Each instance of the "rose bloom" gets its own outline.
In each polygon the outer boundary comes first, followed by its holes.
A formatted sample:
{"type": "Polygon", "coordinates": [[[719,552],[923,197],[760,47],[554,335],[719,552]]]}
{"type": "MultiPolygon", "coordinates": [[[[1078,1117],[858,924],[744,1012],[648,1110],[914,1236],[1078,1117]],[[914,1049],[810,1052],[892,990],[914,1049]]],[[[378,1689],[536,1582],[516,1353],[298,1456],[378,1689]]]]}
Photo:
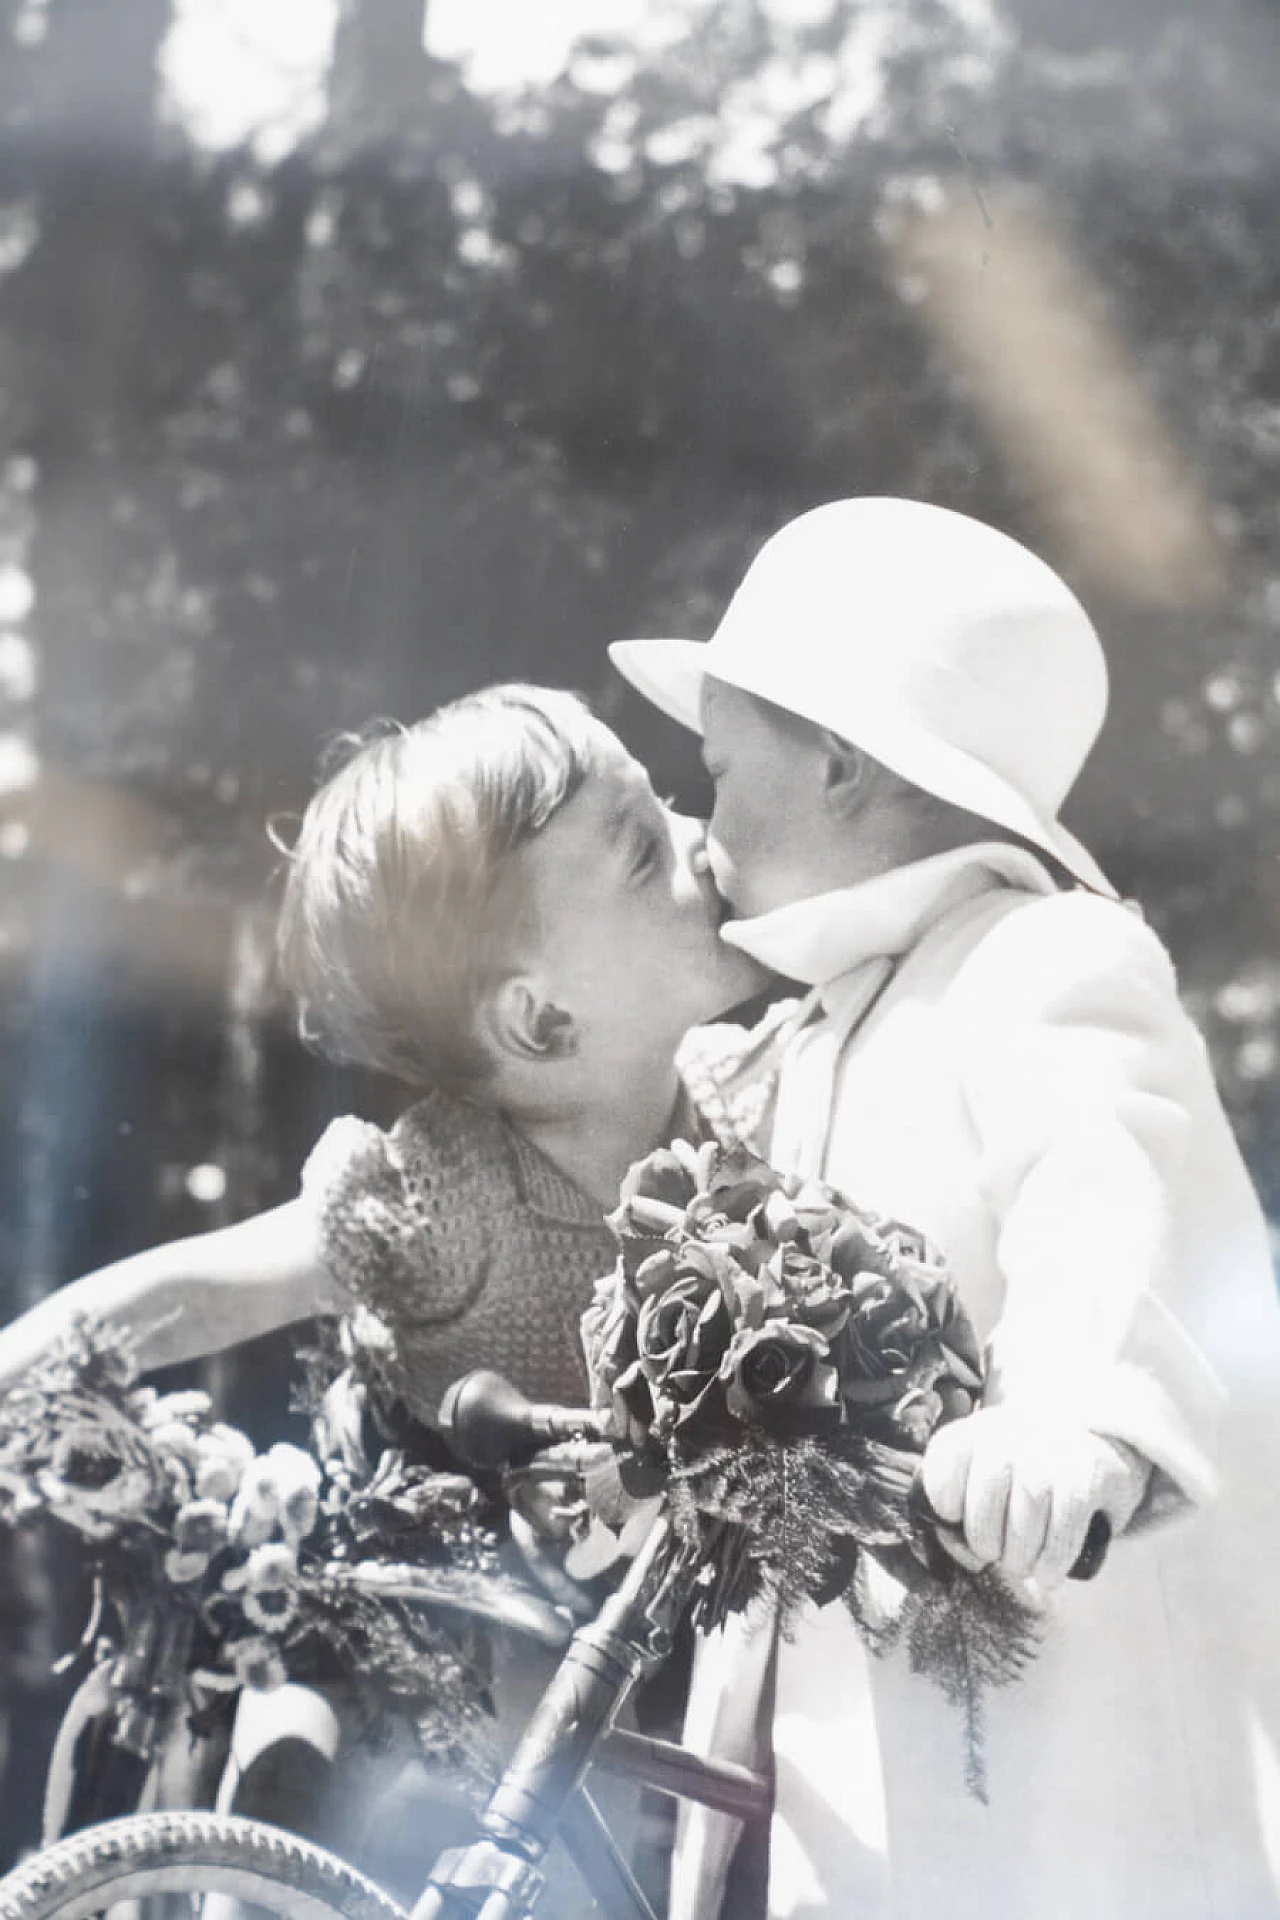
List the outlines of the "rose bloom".
{"type": "Polygon", "coordinates": [[[733,1325],[719,1271],[729,1256],[714,1257],[714,1250],[695,1246],[682,1249],[671,1270],[673,1277],[660,1291],[651,1292],[641,1305],[636,1332],[638,1362],[655,1396],[686,1408],[698,1400],[715,1381],[733,1333],[733,1325]]]}
{"type": "Polygon", "coordinates": [[[635,1352],[625,1353],[623,1335],[631,1319],[626,1300],[613,1273],[595,1283],[592,1301],[582,1316],[580,1327],[581,1339],[597,1405],[601,1396],[611,1388],[618,1374],[630,1364],[635,1352]]]}
{"type": "Polygon", "coordinates": [[[894,1260],[892,1251],[875,1223],[867,1219],[845,1219],[835,1230],[823,1251],[823,1257],[844,1280],[851,1281],[860,1274],[888,1275],[893,1270],[894,1260]]]}
{"type": "Polygon", "coordinates": [[[681,1211],[687,1207],[698,1189],[696,1153],[692,1166],[688,1160],[688,1143],[680,1142],[672,1147],[659,1149],[631,1166],[620,1187],[620,1211],[636,1198],[658,1201],[681,1211]]]}
{"type": "Polygon", "coordinates": [[[619,1244],[622,1269],[631,1278],[649,1255],[662,1247],[670,1230],[683,1228],[686,1208],[696,1193],[695,1175],[674,1150],[663,1148],[631,1166],[622,1183],[618,1207],[607,1220],[619,1244]]]}
{"type": "Polygon", "coordinates": [[[859,1273],[851,1283],[852,1309],[840,1339],[839,1356],[846,1397],[855,1404],[882,1404],[897,1396],[931,1334],[930,1319],[921,1297],[898,1279],[872,1272],[859,1273]]]}
{"type": "Polygon", "coordinates": [[[826,1237],[833,1237],[842,1224],[842,1210],[833,1197],[831,1191],[818,1182],[804,1180],[788,1183],[787,1191],[797,1219],[812,1248],[816,1251],[816,1242],[826,1237]]]}
{"type": "Polygon", "coordinates": [[[720,1371],[725,1382],[727,1410],[742,1422],[776,1433],[796,1436],[826,1431],[841,1421],[838,1372],[828,1359],[828,1341],[815,1329],[788,1322],[772,1322],[735,1334],[720,1371]]]}
{"type": "Polygon", "coordinates": [[[853,1310],[853,1297],[846,1283],[819,1259],[803,1252],[798,1245],[781,1247],[768,1264],[767,1273],[776,1281],[785,1300],[788,1315],[832,1339],[844,1328],[853,1310]]]}
{"type": "Polygon", "coordinates": [[[620,1429],[626,1431],[630,1420],[647,1429],[653,1418],[653,1405],[649,1387],[639,1367],[636,1340],[636,1314],[616,1276],[598,1285],[596,1297],[583,1322],[584,1348],[591,1377],[593,1405],[611,1410],[620,1429]]]}
{"type": "Polygon", "coordinates": [[[702,1237],[721,1234],[725,1227],[747,1229],[750,1237],[736,1236],[737,1243],[746,1246],[767,1239],[772,1230],[767,1217],[769,1207],[779,1198],[790,1213],[782,1194],[778,1175],[748,1149],[739,1148],[720,1154],[705,1176],[705,1184],[688,1208],[688,1226],[702,1237]]]}
{"type": "Polygon", "coordinates": [[[958,1386],[967,1390],[971,1396],[981,1390],[984,1375],[982,1353],[975,1329],[966,1311],[940,1269],[923,1267],[916,1269],[914,1277],[925,1304],[949,1376],[958,1386]]]}

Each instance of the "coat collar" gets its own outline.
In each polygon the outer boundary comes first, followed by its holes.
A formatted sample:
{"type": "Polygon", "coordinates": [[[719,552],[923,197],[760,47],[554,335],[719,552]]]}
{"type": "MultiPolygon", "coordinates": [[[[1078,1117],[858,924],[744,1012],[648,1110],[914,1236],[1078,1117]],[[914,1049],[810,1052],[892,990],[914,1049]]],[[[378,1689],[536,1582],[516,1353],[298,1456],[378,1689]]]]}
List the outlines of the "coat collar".
{"type": "Polygon", "coordinates": [[[777,973],[821,989],[832,988],[846,976],[871,961],[893,961],[909,951],[939,918],[965,902],[1003,884],[1046,895],[1058,889],[1048,870],[1032,853],[1002,841],[977,843],[904,866],[853,887],[831,891],[754,918],[728,922],[721,936],[777,973]]]}

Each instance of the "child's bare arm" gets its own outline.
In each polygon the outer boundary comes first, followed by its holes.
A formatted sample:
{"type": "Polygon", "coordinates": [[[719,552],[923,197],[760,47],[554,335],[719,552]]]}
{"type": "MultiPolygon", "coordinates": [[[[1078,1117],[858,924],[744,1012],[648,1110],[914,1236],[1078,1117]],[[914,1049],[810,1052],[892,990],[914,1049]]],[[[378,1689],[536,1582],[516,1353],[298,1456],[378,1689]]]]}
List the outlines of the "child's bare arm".
{"type": "Polygon", "coordinates": [[[0,1332],[0,1392],[10,1387],[57,1342],[78,1316],[88,1316],[129,1332],[140,1368],[146,1370],[201,1357],[313,1315],[339,1311],[341,1304],[321,1258],[313,1212],[299,1199],[231,1226],[150,1249],[90,1273],[57,1291],[0,1332]]]}

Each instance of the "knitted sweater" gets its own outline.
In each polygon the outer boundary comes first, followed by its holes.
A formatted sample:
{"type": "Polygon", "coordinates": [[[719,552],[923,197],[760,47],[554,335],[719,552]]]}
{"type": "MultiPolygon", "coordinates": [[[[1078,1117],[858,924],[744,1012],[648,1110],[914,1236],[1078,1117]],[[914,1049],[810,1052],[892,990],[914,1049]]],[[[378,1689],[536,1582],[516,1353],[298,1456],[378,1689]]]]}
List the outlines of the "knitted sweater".
{"type": "Polygon", "coordinates": [[[612,1265],[614,1246],[598,1207],[499,1116],[433,1092],[410,1107],[389,1131],[350,1116],[332,1122],[303,1170],[302,1191],[315,1207],[326,1267],[346,1297],[378,1314],[394,1335],[393,1381],[411,1412],[430,1423],[449,1382],[477,1365],[494,1366],[538,1399],[582,1401],[586,1387],[577,1322],[594,1280],[612,1265]]]}
{"type": "MultiPolygon", "coordinates": [[[[301,1192],[314,1209],[325,1266],[353,1308],[363,1304],[384,1321],[395,1339],[387,1373],[411,1413],[431,1424],[448,1384],[481,1364],[503,1372],[535,1399],[584,1403],[588,1386],[578,1327],[596,1279],[612,1267],[617,1249],[598,1205],[501,1116],[433,1090],[409,1108],[389,1131],[350,1115],[332,1121],[304,1166],[301,1192]]],[[[750,1033],[729,1023],[700,1029],[685,1043],[678,1065],[687,1091],[673,1129],[696,1138],[743,1136],[759,1117],[764,1088],[727,1096],[720,1089],[736,1062],[786,1011],[779,1007],[750,1033]]]]}

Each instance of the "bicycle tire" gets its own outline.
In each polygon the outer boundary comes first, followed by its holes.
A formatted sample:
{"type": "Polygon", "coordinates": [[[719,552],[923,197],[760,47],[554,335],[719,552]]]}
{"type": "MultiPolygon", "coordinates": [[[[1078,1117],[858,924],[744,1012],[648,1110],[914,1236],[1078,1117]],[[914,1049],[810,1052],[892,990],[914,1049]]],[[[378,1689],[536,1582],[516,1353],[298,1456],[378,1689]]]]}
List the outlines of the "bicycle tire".
{"type": "Polygon", "coordinates": [[[333,1855],[281,1829],[233,1815],[178,1811],[130,1816],[85,1829],[33,1854],[0,1882],[0,1920],[83,1920],[118,1902],[169,1893],[224,1893],[285,1920],[407,1920],[403,1910],[373,1883],[333,1855]]]}

